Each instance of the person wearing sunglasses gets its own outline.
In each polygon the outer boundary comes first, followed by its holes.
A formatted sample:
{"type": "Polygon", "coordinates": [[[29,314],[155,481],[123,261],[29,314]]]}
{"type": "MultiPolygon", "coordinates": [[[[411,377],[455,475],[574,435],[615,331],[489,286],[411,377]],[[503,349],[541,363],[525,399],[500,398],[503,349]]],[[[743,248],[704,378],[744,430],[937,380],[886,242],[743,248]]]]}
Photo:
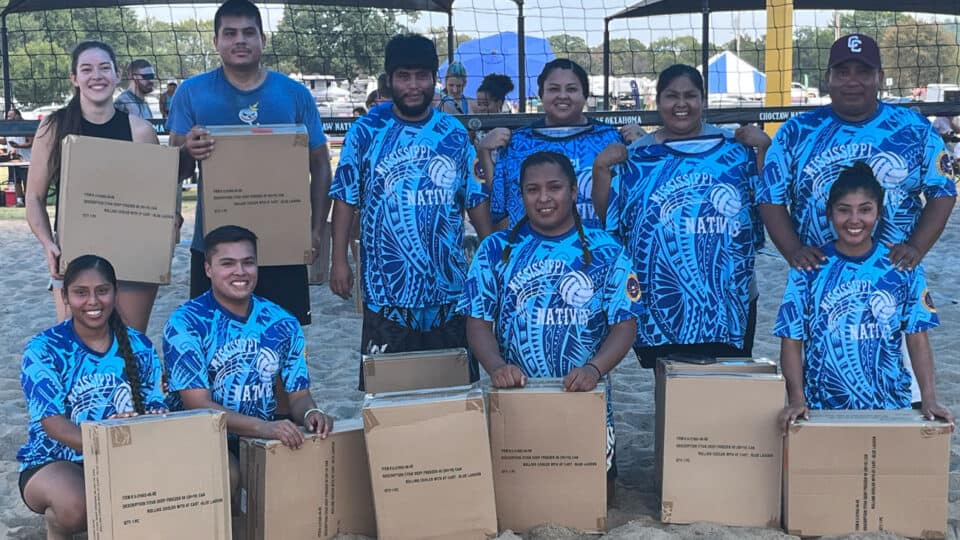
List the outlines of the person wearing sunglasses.
{"type": "Polygon", "coordinates": [[[151,109],[145,99],[146,95],[150,94],[154,89],[156,74],[152,65],[146,59],[135,59],[128,65],[127,76],[130,85],[113,101],[116,109],[144,119],[149,120],[153,117],[151,109]]]}

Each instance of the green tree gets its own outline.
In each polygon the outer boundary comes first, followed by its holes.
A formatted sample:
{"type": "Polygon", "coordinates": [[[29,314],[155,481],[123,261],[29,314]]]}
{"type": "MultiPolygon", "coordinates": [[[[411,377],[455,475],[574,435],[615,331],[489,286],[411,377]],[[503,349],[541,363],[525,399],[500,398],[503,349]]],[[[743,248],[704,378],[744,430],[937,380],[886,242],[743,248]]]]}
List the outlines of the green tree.
{"type": "MultiPolygon", "coordinates": [[[[433,27],[428,30],[426,35],[434,42],[436,47],[440,65],[444,64],[448,58],[448,35],[447,28],[433,27]]],[[[454,33],[454,52],[462,44],[471,40],[475,37],[468,34],[458,33],[454,33]]]]}
{"type": "Polygon", "coordinates": [[[919,23],[905,24],[887,28],[880,37],[879,42],[885,78],[893,79],[892,87],[887,90],[894,94],[907,95],[915,88],[924,87],[932,83],[960,83],[960,67],[957,62],[960,57],[960,49],[957,45],[957,36],[943,24],[919,23]]]}
{"type": "Polygon", "coordinates": [[[373,75],[382,71],[384,49],[389,39],[406,29],[397,21],[398,12],[393,10],[288,6],[284,10],[284,16],[271,40],[276,67],[281,71],[323,74],[351,78],[361,75],[373,75]]]}
{"type": "Polygon", "coordinates": [[[547,39],[556,57],[561,58],[567,58],[582,66],[589,74],[602,74],[602,52],[598,57],[591,49],[584,38],[567,34],[560,34],[547,37],[547,39]]]}
{"type": "Polygon", "coordinates": [[[745,34],[739,37],[739,42],[734,38],[720,46],[720,50],[727,50],[735,53],[742,59],[753,66],[761,72],[765,71],[765,36],[759,36],[755,38],[745,34]]]}

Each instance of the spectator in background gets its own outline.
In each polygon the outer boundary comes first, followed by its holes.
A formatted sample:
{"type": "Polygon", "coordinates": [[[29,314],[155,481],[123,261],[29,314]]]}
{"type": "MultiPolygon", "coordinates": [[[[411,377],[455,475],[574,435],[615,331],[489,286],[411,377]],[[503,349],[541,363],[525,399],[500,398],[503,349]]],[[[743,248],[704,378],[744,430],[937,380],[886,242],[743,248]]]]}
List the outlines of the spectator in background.
{"type": "MultiPolygon", "coordinates": [[[[28,171],[27,166],[16,166],[10,168],[10,173],[14,182],[16,197],[16,207],[24,207],[25,189],[28,171]]],[[[25,137],[7,137],[6,140],[12,151],[20,155],[21,159],[25,162],[29,162],[31,155],[31,149],[33,142],[33,136],[25,137]]],[[[23,120],[22,114],[19,110],[14,108],[7,112],[6,119],[12,121],[19,120],[23,120]]]]}
{"type": "Polygon", "coordinates": [[[356,117],[360,117],[366,114],[367,110],[364,106],[358,106],[353,109],[353,116],[356,117]]]}
{"type": "Polygon", "coordinates": [[[162,117],[165,119],[169,116],[170,108],[170,104],[178,84],[173,80],[169,80],[167,83],[166,91],[159,96],[159,106],[162,117]]]}
{"type": "Polygon", "coordinates": [[[950,150],[954,159],[960,159],[960,130],[960,116],[949,117],[945,116],[937,116],[932,124],[934,128],[944,141],[945,146],[950,150]]]}
{"type": "Polygon", "coordinates": [[[451,114],[470,114],[471,110],[471,101],[463,95],[467,79],[467,72],[464,66],[458,62],[453,62],[448,68],[445,80],[444,90],[441,95],[438,110],[451,114]]]}
{"type": "Polygon", "coordinates": [[[506,95],[514,89],[514,85],[510,77],[500,74],[491,74],[484,77],[477,91],[477,97],[474,103],[474,109],[472,112],[480,114],[493,114],[503,112],[503,106],[506,95]]]}
{"type": "Polygon", "coordinates": [[[368,111],[377,105],[391,100],[392,96],[390,88],[388,87],[385,73],[381,73],[378,78],[377,85],[377,89],[370,93],[367,98],[365,104],[368,111]]]}
{"type": "Polygon", "coordinates": [[[152,119],[152,112],[144,97],[154,90],[155,71],[151,64],[145,59],[135,59],[128,65],[127,74],[129,82],[128,88],[119,95],[114,101],[115,108],[128,114],[148,120],[152,119]]]}

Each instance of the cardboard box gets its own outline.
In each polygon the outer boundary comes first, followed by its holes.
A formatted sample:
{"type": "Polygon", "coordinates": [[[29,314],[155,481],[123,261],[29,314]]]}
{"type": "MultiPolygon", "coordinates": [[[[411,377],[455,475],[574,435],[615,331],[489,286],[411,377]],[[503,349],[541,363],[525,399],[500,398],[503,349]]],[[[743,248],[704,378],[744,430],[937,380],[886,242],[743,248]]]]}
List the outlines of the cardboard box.
{"type": "Polygon", "coordinates": [[[376,537],[376,526],[362,421],[356,420],[336,421],[334,430],[326,440],[315,434],[306,432],[304,445],[295,451],[274,440],[242,438],[240,442],[241,469],[242,473],[240,507],[244,526],[241,538],[249,540],[268,540],[280,538],[303,539],[327,539],[347,533],[376,537]]]}
{"type": "Polygon", "coordinates": [[[879,531],[889,531],[903,536],[929,539],[946,538],[951,435],[949,426],[942,422],[924,420],[916,410],[892,410],[888,411],[810,411],[810,421],[801,421],[791,427],[786,437],[784,487],[785,527],[790,534],[806,536],[837,535],[879,531]]]}
{"type": "Polygon", "coordinates": [[[94,254],[107,259],[114,267],[119,280],[164,284],[170,283],[177,203],[179,150],[155,145],[73,135],[68,135],[62,142],[61,177],[59,191],[57,237],[61,251],[60,270],[64,272],[69,262],[81,255],[94,254]]]}
{"type": "Polygon", "coordinates": [[[311,215],[308,135],[303,125],[265,125],[261,126],[212,126],[208,128],[216,142],[215,153],[201,163],[201,189],[204,235],[222,225],[239,225],[252,231],[258,236],[258,263],[262,266],[311,264],[313,257],[311,237],[311,215]]]}
{"type": "Polygon", "coordinates": [[[529,379],[524,389],[492,389],[488,391],[490,434],[499,529],[523,532],[545,523],[555,524],[591,532],[603,532],[606,528],[606,448],[607,432],[605,387],[602,383],[592,392],[563,392],[562,379],[529,379]],[[570,430],[576,425],[576,436],[572,438],[570,430]]]}
{"type": "Polygon", "coordinates": [[[161,415],[142,415],[134,418],[82,423],[88,533],[90,540],[130,539],[157,540],[199,538],[231,540],[229,468],[227,454],[225,414],[210,410],[193,410],[161,415]]]}
{"type": "Polygon", "coordinates": [[[471,383],[467,351],[461,348],[399,353],[388,353],[362,356],[365,390],[368,393],[398,392],[469,385],[471,383]]]}
{"type": "Polygon", "coordinates": [[[664,364],[660,371],[662,395],[658,414],[662,414],[661,492],[661,521],[665,523],[684,523],[707,521],[736,526],[779,527],[781,506],[782,434],[776,419],[785,402],[785,386],[782,376],[769,373],[748,373],[733,371],[693,371],[682,365],[676,369],[664,364]]]}
{"type": "Polygon", "coordinates": [[[778,374],[778,365],[773,361],[766,358],[719,358],[714,362],[707,364],[690,363],[662,358],[657,361],[655,372],[655,483],[658,490],[662,487],[663,463],[664,412],[663,399],[667,373],[674,373],[704,371],[718,373],[755,373],[778,374]]]}
{"type": "Polygon", "coordinates": [[[482,394],[477,388],[460,388],[443,391],[425,391],[367,396],[362,409],[374,497],[379,538],[383,540],[439,538],[484,539],[497,535],[497,521],[486,415],[482,394]]]}

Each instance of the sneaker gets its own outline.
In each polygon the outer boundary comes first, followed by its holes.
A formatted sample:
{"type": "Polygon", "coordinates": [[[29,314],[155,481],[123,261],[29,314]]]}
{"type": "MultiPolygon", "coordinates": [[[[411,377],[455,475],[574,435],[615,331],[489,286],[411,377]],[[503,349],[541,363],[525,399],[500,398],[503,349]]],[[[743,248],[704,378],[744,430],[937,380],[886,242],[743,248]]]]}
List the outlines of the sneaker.
{"type": "Polygon", "coordinates": [[[16,207],[21,207],[19,208],[25,207],[25,203],[23,198],[17,198],[16,205],[16,207]]]}

